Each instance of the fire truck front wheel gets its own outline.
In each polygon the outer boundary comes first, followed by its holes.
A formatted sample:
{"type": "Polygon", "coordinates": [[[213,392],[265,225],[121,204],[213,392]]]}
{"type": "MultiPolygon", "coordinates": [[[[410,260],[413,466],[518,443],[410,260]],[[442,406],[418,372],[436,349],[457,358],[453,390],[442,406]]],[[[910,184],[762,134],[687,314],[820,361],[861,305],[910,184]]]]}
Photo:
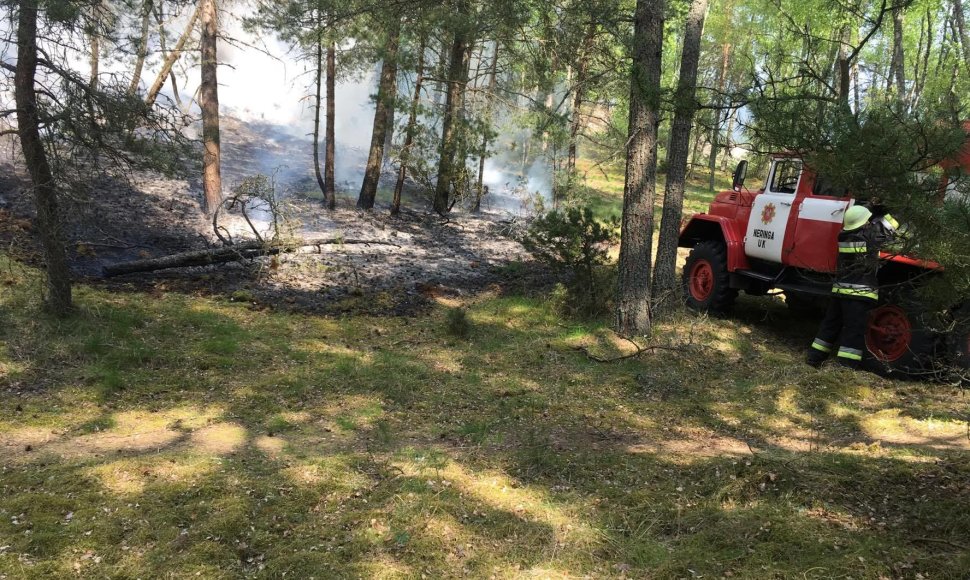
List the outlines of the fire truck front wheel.
{"type": "Polygon", "coordinates": [[[727,251],[723,243],[712,241],[702,241],[695,246],[689,255],[683,271],[682,282],[686,304],[689,308],[700,311],[724,311],[732,305],[738,293],[736,289],[730,288],[730,277],[727,268],[727,251]]]}

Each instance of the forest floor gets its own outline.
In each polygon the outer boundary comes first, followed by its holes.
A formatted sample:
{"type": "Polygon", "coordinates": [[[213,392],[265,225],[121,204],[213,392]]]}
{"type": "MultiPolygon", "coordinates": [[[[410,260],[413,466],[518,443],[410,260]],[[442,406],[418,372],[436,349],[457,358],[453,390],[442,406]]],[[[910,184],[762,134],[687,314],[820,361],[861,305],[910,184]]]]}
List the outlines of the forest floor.
{"type": "Polygon", "coordinates": [[[800,362],[816,323],[792,318],[778,299],[743,297],[728,320],[683,314],[660,323],[643,354],[610,364],[592,360],[630,353],[632,348],[601,326],[563,319],[551,300],[485,291],[460,301],[439,297],[431,311],[412,317],[325,317],[261,310],[227,298],[78,286],[78,313],[68,320],[51,320],[39,310],[39,274],[21,263],[0,259],[0,578],[97,577],[373,577],[966,578],[970,569],[970,447],[967,394],[953,387],[888,380],[831,366],[817,372],[800,362]],[[452,307],[467,307],[470,330],[464,338],[448,332],[452,307]]]}
{"type": "MultiPolygon", "coordinates": [[[[392,219],[388,214],[386,187],[381,189],[378,208],[369,213],[355,209],[356,191],[342,183],[336,211],[327,211],[312,194],[316,181],[306,182],[305,175],[313,175],[304,142],[275,129],[231,122],[226,125],[224,180],[227,191],[255,174],[273,175],[281,202],[278,222],[287,239],[327,239],[339,241],[308,252],[215,266],[182,268],[103,279],[101,270],[108,265],[222,245],[199,208],[200,185],[197,180],[135,170],[124,179],[102,176],[91,183],[88,191],[62,196],[71,267],[78,278],[117,291],[178,292],[229,297],[257,307],[323,314],[360,313],[399,315],[427,309],[436,296],[464,296],[492,287],[548,287],[551,283],[549,270],[535,263],[517,240],[522,224],[516,215],[495,211],[460,214],[460,218],[444,220],[429,210],[427,201],[409,186],[401,215],[392,219]],[[279,160],[291,160],[292,167],[274,169],[279,160]]],[[[39,265],[39,252],[30,221],[34,209],[23,165],[8,148],[0,148],[0,244],[24,263],[39,265]]],[[[221,214],[219,222],[237,241],[256,238],[238,211],[221,214]]],[[[351,173],[367,159],[361,152],[341,151],[343,163],[351,173]]],[[[269,240],[271,221],[265,211],[252,216],[260,235],[269,240]]]]}
{"type": "MultiPolygon", "coordinates": [[[[681,313],[660,322],[639,353],[600,323],[563,318],[532,262],[510,253],[507,261],[482,270],[483,283],[453,293],[422,285],[423,308],[399,310],[363,294],[339,316],[311,315],[282,303],[268,309],[254,294],[274,279],[257,268],[259,286],[231,286],[211,269],[111,283],[90,279],[77,287],[78,312],[66,321],[48,318],[40,307],[41,282],[29,240],[30,223],[9,213],[0,220],[0,517],[0,577],[413,578],[473,577],[790,578],[966,578],[970,573],[970,409],[966,391],[947,385],[890,380],[829,365],[818,371],[801,363],[818,321],[793,317],[779,299],[742,297],[729,319],[681,313]],[[467,311],[468,334],[453,333],[458,307],[467,311]]],[[[622,183],[615,170],[588,182],[603,217],[618,209],[622,183]]],[[[468,232],[471,220],[424,225],[417,214],[409,224],[433,241],[443,227],[468,232]]],[[[685,212],[703,208],[712,196],[695,182],[685,212]]],[[[397,228],[362,220],[370,235],[388,235],[397,228]]]]}

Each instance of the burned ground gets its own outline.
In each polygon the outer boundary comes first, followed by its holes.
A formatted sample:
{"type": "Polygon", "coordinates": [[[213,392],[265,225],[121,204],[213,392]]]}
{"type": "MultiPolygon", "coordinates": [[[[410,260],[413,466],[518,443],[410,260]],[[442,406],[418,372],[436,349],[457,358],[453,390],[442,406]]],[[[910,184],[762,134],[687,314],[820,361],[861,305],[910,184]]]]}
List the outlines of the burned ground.
{"type": "MultiPolygon", "coordinates": [[[[385,206],[368,213],[354,209],[350,184],[344,184],[335,212],[326,211],[313,195],[312,170],[305,141],[270,127],[229,122],[226,129],[224,182],[229,189],[255,174],[271,174],[286,209],[287,222],[297,237],[375,241],[373,245],[338,243],[319,247],[315,253],[299,253],[214,266],[185,268],[102,280],[103,266],[219,245],[211,224],[200,212],[201,184],[196,180],[138,171],[124,178],[99,178],[84,195],[65,195],[62,204],[73,270],[79,279],[116,290],[175,291],[225,296],[261,307],[323,313],[364,312],[402,314],[426,307],[435,295],[462,296],[490,287],[547,287],[550,273],[535,264],[515,237],[521,225],[505,212],[459,213],[447,221],[432,213],[412,183],[408,205],[399,217],[389,218],[385,206]],[[282,160],[290,160],[287,166],[277,165],[282,160]]],[[[0,236],[37,258],[29,223],[32,212],[27,181],[16,158],[8,151],[0,184],[0,210],[11,216],[0,236]]],[[[254,236],[239,214],[222,214],[220,222],[240,240],[254,236]]],[[[346,149],[342,165],[352,171],[365,160],[360,152],[346,149]]],[[[267,227],[266,216],[261,216],[257,227],[267,227]]]]}

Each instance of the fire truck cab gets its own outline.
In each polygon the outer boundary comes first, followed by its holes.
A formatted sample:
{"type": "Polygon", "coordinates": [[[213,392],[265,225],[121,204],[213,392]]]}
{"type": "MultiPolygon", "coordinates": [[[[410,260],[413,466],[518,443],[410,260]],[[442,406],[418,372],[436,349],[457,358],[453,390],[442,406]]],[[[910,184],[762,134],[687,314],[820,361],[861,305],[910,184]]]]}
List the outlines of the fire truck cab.
{"type": "MultiPolygon", "coordinates": [[[[837,258],[837,241],[845,211],[856,202],[844,188],[816,173],[800,159],[791,155],[777,155],[772,158],[764,187],[754,192],[744,188],[747,161],[742,161],[735,172],[733,189],[717,194],[706,213],[695,214],[687,221],[680,235],[679,246],[692,249],[684,268],[682,281],[686,304],[693,309],[703,311],[723,311],[731,306],[740,290],[759,296],[782,290],[790,306],[803,311],[810,303],[829,299],[837,258]]],[[[907,256],[883,254],[885,262],[880,271],[880,286],[894,290],[881,292],[880,305],[872,312],[866,334],[870,365],[878,370],[899,371],[907,373],[922,372],[945,351],[965,367],[970,362],[970,333],[963,331],[961,337],[941,337],[924,323],[921,309],[907,281],[943,272],[938,264],[907,256]]]]}

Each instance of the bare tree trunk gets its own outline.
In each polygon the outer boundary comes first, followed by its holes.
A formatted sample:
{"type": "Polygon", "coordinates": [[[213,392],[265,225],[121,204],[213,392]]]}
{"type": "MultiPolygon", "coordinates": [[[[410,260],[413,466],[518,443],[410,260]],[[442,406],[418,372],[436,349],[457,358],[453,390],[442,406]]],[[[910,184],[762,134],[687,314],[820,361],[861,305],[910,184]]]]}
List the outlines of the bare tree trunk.
{"type": "Polygon", "coordinates": [[[163,62],[162,67],[148,91],[146,95],[145,102],[149,108],[153,106],[161,89],[170,73],[174,64],[182,54],[186,43],[191,36],[202,10],[203,4],[212,0],[201,0],[199,5],[194,12],[176,45],[163,62]]]}
{"type": "Polygon", "coordinates": [[[326,132],[325,163],[324,175],[325,181],[325,188],[324,195],[328,209],[334,210],[336,205],[335,190],[335,120],[336,116],[335,107],[336,63],[336,43],[332,39],[327,48],[327,79],[326,86],[327,100],[326,119],[327,123],[326,132]]]}
{"type": "Polygon", "coordinates": [[[653,306],[659,311],[668,309],[678,302],[680,292],[676,272],[677,254],[691,132],[697,105],[695,93],[701,40],[708,0],[693,0],[687,18],[684,37],[680,71],[674,105],[674,118],[672,123],[670,143],[667,154],[667,174],[652,291],[653,306]]]}
{"type": "Polygon", "coordinates": [[[905,65],[903,31],[904,33],[903,16],[903,7],[897,7],[893,12],[894,58],[897,62],[895,80],[898,97],[901,101],[901,106],[904,106],[906,92],[905,87],[906,72],[905,65]]]}
{"type": "Polygon", "coordinates": [[[849,101],[851,86],[851,63],[849,59],[850,53],[849,47],[850,37],[850,26],[844,25],[839,34],[838,58],[837,63],[837,74],[838,100],[844,109],[849,110],[849,101]]]}
{"type": "MultiPolygon", "coordinates": [[[[715,178],[716,162],[720,138],[721,122],[721,110],[714,110],[715,121],[711,129],[709,167],[709,187],[710,191],[715,191],[715,178]]],[[[722,44],[722,61],[718,76],[718,93],[717,100],[719,104],[723,104],[724,100],[723,94],[726,84],[727,70],[729,62],[731,47],[729,43],[722,44]]]]}
{"type": "MultiPolygon", "coordinates": [[[[854,111],[857,113],[861,110],[861,95],[859,67],[858,58],[854,58],[851,63],[851,79],[853,90],[854,111]]],[[[853,44],[859,41],[858,35],[858,31],[853,28],[851,33],[851,37],[853,44]]]]}
{"type": "MultiPolygon", "coordinates": [[[[92,90],[97,90],[99,85],[100,42],[99,31],[95,30],[91,33],[90,40],[90,76],[89,85],[92,90]]],[[[97,8],[95,8],[95,15],[97,12],[97,8]]]]}
{"type": "Polygon", "coordinates": [[[900,5],[892,9],[893,23],[893,42],[891,66],[891,74],[888,80],[890,88],[895,82],[895,90],[897,102],[897,109],[900,114],[906,109],[905,100],[906,96],[905,89],[905,68],[903,38],[903,9],[900,5]]]}
{"type": "Polygon", "coordinates": [[[481,211],[481,203],[484,193],[484,173],[485,165],[488,155],[489,134],[491,129],[493,103],[497,82],[497,69],[499,54],[499,43],[495,40],[495,45],[493,58],[489,75],[489,81],[487,89],[485,117],[486,127],[484,128],[481,146],[479,153],[479,161],[478,176],[475,202],[473,208],[474,213],[481,211]]]}
{"type": "Polygon", "coordinates": [[[595,36],[596,27],[595,23],[591,23],[587,30],[578,59],[574,97],[572,105],[572,121],[570,129],[570,138],[568,146],[566,171],[571,184],[575,173],[578,153],[578,138],[583,126],[582,107],[585,99],[587,78],[589,66],[590,54],[595,36]]]}
{"type": "Polygon", "coordinates": [[[953,15],[956,25],[964,58],[964,64],[970,74],[970,41],[968,41],[968,37],[966,29],[965,16],[963,11],[962,0],[953,0],[953,15]]]}
{"type": "MultiPolygon", "coordinates": [[[[449,211],[451,194],[457,168],[455,162],[458,146],[458,126],[460,122],[460,109],[462,93],[462,80],[465,76],[463,69],[466,63],[465,56],[469,43],[467,32],[463,24],[457,27],[454,33],[453,41],[449,54],[449,63],[447,81],[446,102],[443,123],[441,151],[433,207],[436,212],[443,215],[449,211]]],[[[457,6],[459,13],[464,14],[464,3],[457,6]]]]}
{"type": "Polygon", "coordinates": [[[400,166],[395,188],[390,212],[393,217],[400,213],[401,199],[411,153],[417,129],[417,118],[420,104],[422,87],[424,80],[425,54],[427,41],[426,37],[422,37],[418,54],[418,61],[416,69],[416,78],[406,131],[406,137],[401,152],[400,166]]]}
{"type": "MultiPolygon", "coordinates": [[[[387,116],[386,125],[388,129],[385,133],[385,138],[383,152],[382,168],[387,168],[392,159],[393,148],[396,129],[397,108],[395,103],[395,106],[391,106],[387,108],[387,116]]],[[[398,91],[395,83],[395,93],[398,91]]]]}
{"type": "MultiPolygon", "coordinates": [[[[163,11],[162,13],[163,4],[160,4],[157,11],[153,10],[158,25],[159,39],[159,52],[164,62],[170,57],[166,46],[164,22],[163,11]]],[[[188,111],[194,98],[190,99],[189,107],[186,107],[181,98],[174,69],[169,69],[169,77],[173,94],[177,105],[181,111],[186,112],[188,111]]]]}
{"type": "Polygon", "coordinates": [[[915,109],[920,101],[928,74],[929,58],[933,44],[933,24],[931,11],[927,9],[925,15],[925,19],[920,19],[920,38],[917,47],[917,52],[914,59],[914,67],[913,82],[908,95],[907,100],[911,107],[915,109]],[[925,30],[923,27],[925,21],[925,30]],[[924,46],[924,37],[926,41],[924,46]]]}
{"type": "Polygon", "coordinates": [[[397,58],[401,26],[401,17],[397,15],[391,25],[383,59],[377,96],[370,149],[362,184],[356,207],[363,209],[372,209],[375,202],[384,155],[384,149],[387,132],[393,129],[388,127],[389,109],[393,109],[396,96],[397,58]]]}
{"type": "Polygon", "coordinates": [[[466,121],[467,109],[468,84],[470,80],[471,64],[475,46],[475,41],[472,37],[468,42],[465,53],[460,84],[460,94],[458,108],[459,130],[457,136],[457,154],[453,165],[454,170],[453,190],[457,193],[450,203],[453,207],[457,200],[465,194],[469,193],[470,183],[467,161],[469,153],[470,139],[470,132],[466,121]]]}
{"type": "Polygon", "coordinates": [[[17,34],[17,61],[14,81],[18,131],[22,151],[33,186],[33,194],[36,211],[36,222],[47,271],[47,307],[56,315],[63,316],[72,309],[72,290],[65,246],[62,235],[55,182],[39,130],[39,116],[35,88],[35,79],[38,59],[37,54],[37,24],[39,8],[37,0],[22,0],[19,7],[17,34]]]}
{"type": "Polygon", "coordinates": [[[153,0],[144,0],[139,44],[137,50],[135,66],[132,75],[132,79],[129,88],[129,93],[135,95],[139,86],[146,57],[149,39],[149,29],[153,7],[153,0]]]}
{"type": "Polygon", "coordinates": [[[724,137],[724,152],[721,158],[721,171],[727,171],[729,163],[733,158],[732,152],[734,147],[733,134],[738,114],[738,109],[731,109],[725,112],[727,116],[727,125],[724,137]]]}
{"type": "Polygon", "coordinates": [[[321,11],[317,7],[316,20],[317,29],[316,50],[315,101],[314,117],[313,150],[314,171],[318,185],[326,203],[326,190],[325,183],[320,166],[320,146],[319,142],[322,101],[322,82],[324,62],[324,29],[321,11]]]}
{"type": "Polygon", "coordinates": [[[217,48],[218,26],[217,0],[201,0],[202,37],[201,42],[201,83],[200,104],[202,112],[204,153],[203,168],[204,211],[211,215],[218,207],[222,200],[221,165],[221,145],[217,72],[218,62],[217,48]]]}
{"type": "Polygon", "coordinates": [[[438,52],[438,59],[434,75],[435,79],[435,87],[433,93],[433,102],[436,110],[442,105],[447,92],[448,84],[446,80],[447,72],[447,60],[445,55],[450,52],[450,45],[446,34],[442,34],[441,40],[438,52]]]}
{"type": "Polygon", "coordinates": [[[702,150],[702,145],[704,141],[699,131],[692,131],[694,135],[694,139],[693,149],[688,166],[685,180],[689,180],[693,176],[695,168],[699,164],[699,160],[702,150]]]}
{"type": "Polygon", "coordinates": [[[650,296],[654,196],[656,183],[657,133],[661,103],[661,74],[665,2],[661,0],[637,0],[633,46],[633,67],[631,85],[629,137],[628,142],[616,304],[616,331],[625,337],[648,334],[651,325],[650,296]]]}

